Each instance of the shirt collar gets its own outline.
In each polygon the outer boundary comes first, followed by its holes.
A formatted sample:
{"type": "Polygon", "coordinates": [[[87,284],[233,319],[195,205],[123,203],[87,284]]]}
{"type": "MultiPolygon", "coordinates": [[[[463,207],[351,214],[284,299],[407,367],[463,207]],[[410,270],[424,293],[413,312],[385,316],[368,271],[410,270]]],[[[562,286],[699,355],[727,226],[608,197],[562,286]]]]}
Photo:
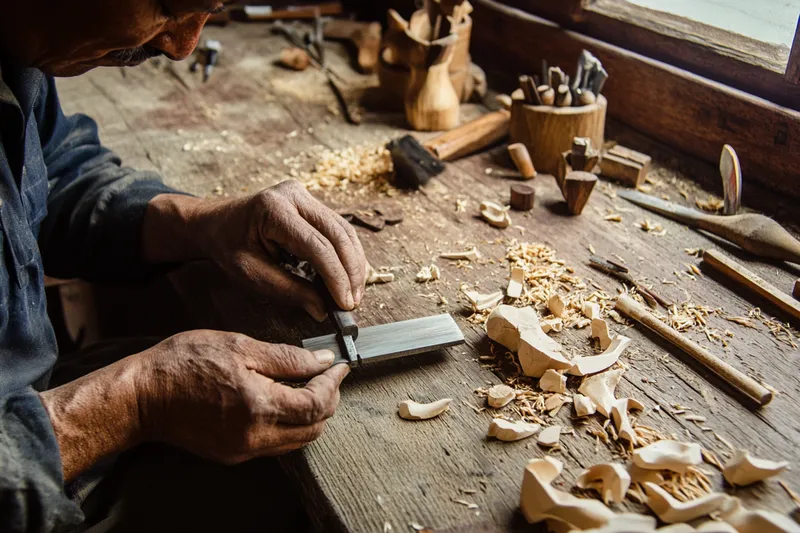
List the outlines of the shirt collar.
{"type": "Polygon", "coordinates": [[[41,90],[44,75],[38,69],[26,68],[21,69],[0,65],[0,104],[5,103],[13,106],[19,109],[23,112],[23,116],[28,116],[33,109],[41,90]]]}

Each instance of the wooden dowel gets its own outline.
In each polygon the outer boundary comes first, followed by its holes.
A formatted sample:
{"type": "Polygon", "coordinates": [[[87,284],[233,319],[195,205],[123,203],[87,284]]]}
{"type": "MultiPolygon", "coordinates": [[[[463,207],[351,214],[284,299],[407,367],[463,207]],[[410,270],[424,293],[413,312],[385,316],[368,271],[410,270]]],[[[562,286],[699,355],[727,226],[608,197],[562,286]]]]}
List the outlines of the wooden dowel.
{"type": "Polygon", "coordinates": [[[519,171],[525,179],[532,179],[536,177],[537,173],[531,159],[529,152],[523,143],[515,143],[508,146],[508,151],[514,163],[519,171]]]}
{"type": "Polygon", "coordinates": [[[703,261],[726,277],[747,287],[766,299],[796,320],[800,322],[800,303],[787,294],[732,259],[715,250],[704,251],[703,261]]]}
{"type": "Polygon", "coordinates": [[[426,148],[443,161],[452,161],[488,147],[509,135],[510,112],[506,110],[499,110],[494,112],[488,113],[473,121],[428,140],[423,144],[426,148]]]}
{"type": "Polygon", "coordinates": [[[624,293],[618,299],[616,305],[617,310],[640,324],[645,326],[675,346],[679,348],[700,364],[740,392],[757,405],[762,407],[768,404],[772,399],[772,392],[751,378],[706,350],[696,343],[658,319],[643,306],[624,293]]]}

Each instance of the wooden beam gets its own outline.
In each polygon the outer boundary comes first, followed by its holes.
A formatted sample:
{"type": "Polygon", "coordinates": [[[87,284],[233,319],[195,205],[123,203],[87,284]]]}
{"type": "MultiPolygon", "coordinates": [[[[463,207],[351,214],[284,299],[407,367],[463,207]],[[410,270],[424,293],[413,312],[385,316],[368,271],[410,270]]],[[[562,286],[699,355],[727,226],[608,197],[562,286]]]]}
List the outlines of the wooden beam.
{"type": "Polygon", "coordinates": [[[789,83],[800,86],[800,17],[798,17],[798,21],[792,47],[788,61],[786,71],[786,79],[789,83]]]}
{"type": "Polygon", "coordinates": [[[538,73],[542,59],[572,71],[582,49],[588,49],[600,59],[610,74],[604,93],[609,101],[609,116],[676,149],[716,164],[723,145],[732,144],[740,155],[745,180],[791,196],[800,197],[800,180],[794,179],[800,166],[800,113],[666,64],[560,27],[556,24],[491,0],[474,0],[473,50],[476,61],[488,71],[512,83],[520,73],[538,73]]]}
{"type": "Polygon", "coordinates": [[[581,33],[684,69],[787,107],[800,111],[800,87],[791,83],[784,75],[789,54],[785,47],[760,41],[676,15],[648,9],[625,1],[615,0],[597,0],[583,10],[583,25],[572,28],[581,33]]]}

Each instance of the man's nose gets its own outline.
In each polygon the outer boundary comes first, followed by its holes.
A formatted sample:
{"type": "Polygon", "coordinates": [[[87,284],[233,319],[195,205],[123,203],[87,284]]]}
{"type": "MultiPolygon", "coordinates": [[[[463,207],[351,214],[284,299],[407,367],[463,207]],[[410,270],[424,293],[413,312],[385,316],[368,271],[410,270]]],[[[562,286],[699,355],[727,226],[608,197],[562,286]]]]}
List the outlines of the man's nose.
{"type": "Polygon", "coordinates": [[[186,58],[195,50],[203,28],[209,16],[206,12],[201,14],[195,14],[175,22],[166,27],[164,31],[151,40],[149,44],[161,51],[168,57],[173,60],[181,60],[186,58]]]}

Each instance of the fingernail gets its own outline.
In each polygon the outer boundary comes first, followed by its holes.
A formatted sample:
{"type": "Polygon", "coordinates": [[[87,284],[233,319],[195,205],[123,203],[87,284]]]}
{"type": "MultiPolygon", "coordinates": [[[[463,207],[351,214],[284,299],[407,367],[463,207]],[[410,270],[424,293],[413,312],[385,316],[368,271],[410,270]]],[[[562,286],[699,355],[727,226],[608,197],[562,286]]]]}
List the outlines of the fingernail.
{"type": "Polygon", "coordinates": [[[356,292],[355,299],[355,304],[358,305],[360,304],[362,299],[363,299],[364,289],[362,288],[358,288],[356,292]]]}
{"type": "Polygon", "coordinates": [[[349,291],[346,296],[346,303],[348,307],[348,311],[354,309],[355,305],[353,294],[349,291]]]}
{"type": "Polygon", "coordinates": [[[326,350],[320,350],[313,352],[313,353],[319,364],[326,365],[330,365],[333,361],[335,357],[334,353],[330,350],[324,349],[326,350]]]}

